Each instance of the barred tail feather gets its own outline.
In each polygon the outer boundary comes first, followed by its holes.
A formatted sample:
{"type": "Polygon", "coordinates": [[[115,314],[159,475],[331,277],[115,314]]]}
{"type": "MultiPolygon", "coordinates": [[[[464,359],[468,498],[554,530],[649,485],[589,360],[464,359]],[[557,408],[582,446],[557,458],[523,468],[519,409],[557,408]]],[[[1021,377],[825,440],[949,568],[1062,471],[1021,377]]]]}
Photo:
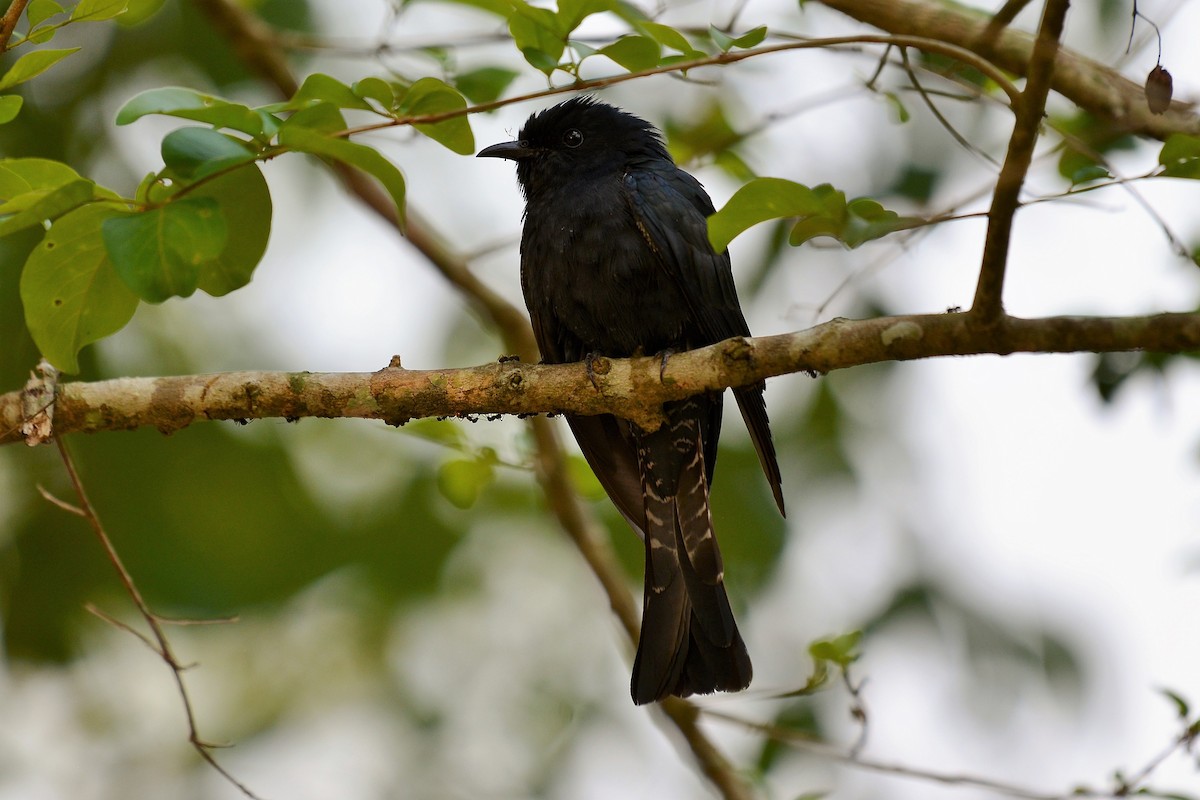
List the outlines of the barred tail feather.
{"type": "Polygon", "coordinates": [[[657,701],[668,695],[684,696],[742,689],[749,685],[753,669],[736,625],[723,582],[723,566],[711,519],[699,404],[694,399],[669,408],[668,423],[658,432],[638,436],[637,448],[645,510],[646,568],[643,619],[631,690],[635,704],[657,701]]]}

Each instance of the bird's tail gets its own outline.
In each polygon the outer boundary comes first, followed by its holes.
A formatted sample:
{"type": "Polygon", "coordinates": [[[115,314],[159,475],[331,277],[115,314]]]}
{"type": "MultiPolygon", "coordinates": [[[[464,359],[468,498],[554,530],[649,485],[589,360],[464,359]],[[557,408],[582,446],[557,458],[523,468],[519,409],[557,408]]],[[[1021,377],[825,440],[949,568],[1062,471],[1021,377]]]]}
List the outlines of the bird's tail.
{"type": "Polygon", "coordinates": [[[668,422],[655,433],[636,435],[644,501],[646,562],[642,629],[633,669],[631,691],[635,704],[649,703],[666,697],[740,690],[749,685],[752,673],[750,659],[736,625],[723,582],[723,565],[712,524],[701,426],[702,410],[696,400],[668,405],[668,422]]]}

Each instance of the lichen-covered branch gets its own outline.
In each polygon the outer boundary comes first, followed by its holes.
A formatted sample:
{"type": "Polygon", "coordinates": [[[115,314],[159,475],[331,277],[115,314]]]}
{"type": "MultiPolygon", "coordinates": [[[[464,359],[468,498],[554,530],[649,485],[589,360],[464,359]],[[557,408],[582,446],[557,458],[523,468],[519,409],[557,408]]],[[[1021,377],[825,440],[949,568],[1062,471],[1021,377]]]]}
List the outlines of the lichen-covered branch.
{"type": "MultiPolygon", "coordinates": [[[[1060,317],[1024,319],[1005,316],[985,326],[967,312],[831,321],[804,331],[749,339],[737,338],[670,357],[664,369],[659,357],[593,360],[591,377],[583,364],[539,365],[508,361],[461,369],[408,370],[396,365],[373,373],[241,372],[188,376],[116,379],[91,383],[66,383],[58,386],[53,425],[57,434],[119,430],[151,426],[168,433],[198,421],[318,417],[372,418],[396,424],[421,417],[566,412],[589,415],[611,412],[650,428],[658,424],[661,403],[707,391],[752,384],[770,377],[799,372],[821,373],[870,363],[973,354],[1097,352],[1144,350],[1172,353],[1200,350],[1200,314],[1164,314],[1142,317],[1060,317]]],[[[0,443],[19,441],[23,405],[22,391],[0,395],[0,443]]]]}

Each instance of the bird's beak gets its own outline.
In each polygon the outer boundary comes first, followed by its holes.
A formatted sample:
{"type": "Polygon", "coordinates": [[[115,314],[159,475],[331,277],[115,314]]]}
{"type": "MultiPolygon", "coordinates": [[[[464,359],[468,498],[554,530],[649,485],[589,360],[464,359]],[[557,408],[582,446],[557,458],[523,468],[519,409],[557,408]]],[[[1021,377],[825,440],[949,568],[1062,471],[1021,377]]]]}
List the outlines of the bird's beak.
{"type": "Polygon", "coordinates": [[[531,156],[535,153],[535,149],[531,147],[524,141],[510,141],[489,146],[479,152],[476,157],[491,157],[518,160],[531,156]]]}

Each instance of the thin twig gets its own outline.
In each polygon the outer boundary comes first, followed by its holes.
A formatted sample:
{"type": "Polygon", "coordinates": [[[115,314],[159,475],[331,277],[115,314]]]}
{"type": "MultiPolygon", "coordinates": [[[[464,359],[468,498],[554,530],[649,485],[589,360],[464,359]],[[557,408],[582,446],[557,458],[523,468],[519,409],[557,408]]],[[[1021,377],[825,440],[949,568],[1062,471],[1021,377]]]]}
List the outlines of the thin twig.
{"type": "Polygon", "coordinates": [[[214,745],[201,739],[198,730],[194,710],[183,676],[186,666],[178,661],[156,615],[152,612],[108,536],[87,496],[75,465],[62,435],[55,435],[55,441],[68,476],[79,501],[79,509],[99,541],[126,592],[151,631],[151,638],[143,635],[92,607],[88,610],[111,622],[121,629],[134,633],[170,667],[185,713],[189,730],[189,741],[200,757],[250,800],[261,800],[256,794],[239,781],[218,762],[212,752],[214,745]]]}
{"type": "Polygon", "coordinates": [[[866,746],[869,728],[869,718],[862,692],[867,679],[855,683],[850,676],[849,666],[842,666],[841,673],[843,683],[851,699],[850,712],[852,718],[859,727],[859,732],[854,742],[850,747],[849,753],[856,758],[866,746]]]}
{"type": "MultiPolygon", "coordinates": [[[[1023,800],[1070,800],[1074,798],[1122,798],[1136,794],[1154,797],[1165,796],[1143,790],[1139,784],[1132,781],[1109,790],[1100,790],[1079,786],[1063,792],[1048,792],[1031,789],[1017,784],[966,773],[957,773],[917,767],[901,763],[863,756],[852,748],[835,745],[813,739],[810,734],[785,728],[772,724],[753,721],[725,712],[705,708],[700,710],[703,716],[728,722],[762,734],[773,740],[813,754],[827,760],[842,763],[850,767],[887,775],[946,785],[980,789],[1023,800]]],[[[1176,741],[1164,755],[1168,756],[1181,745],[1176,741]]]]}
{"type": "Polygon", "coordinates": [[[969,141],[941,112],[918,78],[909,58],[907,48],[900,48],[902,64],[912,86],[937,121],[964,150],[980,158],[993,167],[998,169],[1000,165],[993,157],[969,141]]]}
{"type": "Polygon", "coordinates": [[[920,768],[863,756],[848,748],[813,739],[810,734],[767,723],[755,722],[730,713],[705,709],[701,712],[704,716],[732,723],[764,735],[774,741],[785,743],[830,761],[838,762],[864,770],[948,785],[975,787],[1026,800],[1063,800],[1064,795],[1037,791],[1011,784],[964,773],[954,773],[920,768]]]}
{"type": "Polygon", "coordinates": [[[1150,790],[1145,785],[1154,772],[1173,754],[1190,746],[1200,735],[1200,722],[1191,723],[1167,745],[1130,778],[1122,778],[1119,774],[1111,789],[1095,789],[1079,783],[1068,791],[1056,792],[1038,791],[1013,783],[973,775],[920,768],[863,756],[861,751],[865,734],[865,713],[862,709],[861,691],[863,683],[854,684],[844,669],[843,678],[852,699],[851,712],[857,721],[861,712],[864,731],[851,746],[841,746],[816,739],[809,733],[746,719],[737,715],[705,707],[700,710],[702,715],[739,725],[763,734],[773,741],[782,742],[832,761],[840,762],[852,767],[883,774],[944,784],[982,789],[1025,800],[1069,800],[1073,798],[1115,799],[1132,796],[1175,797],[1150,790]]]}
{"type": "Polygon", "coordinates": [[[1007,0],[1002,8],[994,14],[979,38],[979,46],[989,48],[993,46],[1001,31],[1011,23],[1032,0],[1007,0]]]}
{"type": "Polygon", "coordinates": [[[1196,723],[1189,725],[1166,746],[1130,778],[1121,780],[1118,790],[1122,796],[1131,795],[1140,790],[1158,768],[1170,757],[1177,752],[1190,746],[1197,738],[1196,723]]]}
{"type": "MultiPolygon", "coordinates": [[[[1021,93],[1004,72],[991,62],[966,48],[935,39],[920,36],[871,34],[792,41],[744,50],[723,52],[687,61],[658,66],[642,70],[575,82],[462,108],[435,113],[401,116],[381,122],[368,124],[349,129],[341,134],[348,136],[400,126],[431,124],[468,115],[492,111],[511,105],[563,94],[600,89],[656,75],[684,73],[709,66],[723,66],[766,55],[808,49],[825,49],[864,45],[883,45],[907,47],[952,58],[978,70],[997,85],[1013,103],[1019,102],[1021,93]]],[[[204,3],[221,2],[225,0],[195,0],[204,3]]]]}
{"type": "Polygon", "coordinates": [[[118,619],[91,603],[86,603],[83,609],[112,626],[133,636],[139,640],[149,649],[161,658],[162,654],[157,644],[143,633],[130,625],[118,619]]]}
{"type": "Polygon", "coordinates": [[[38,484],[36,488],[40,495],[48,502],[66,512],[81,517],[86,518],[87,514],[84,510],[57,497],[47,490],[42,485],[38,484]]]}

